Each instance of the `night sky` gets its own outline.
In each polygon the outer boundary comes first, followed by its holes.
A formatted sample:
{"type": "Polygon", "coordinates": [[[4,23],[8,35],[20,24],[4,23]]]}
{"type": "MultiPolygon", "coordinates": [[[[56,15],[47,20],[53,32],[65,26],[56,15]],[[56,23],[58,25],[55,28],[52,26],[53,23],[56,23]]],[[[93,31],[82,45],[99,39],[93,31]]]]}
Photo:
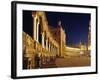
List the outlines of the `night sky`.
{"type": "MultiPolygon", "coordinates": [[[[46,16],[48,21],[48,24],[53,27],[57,27],[57,24],[60,19],[62,26],[65,31],[66,35],[66,39],[67,45],[70,45],[75,44],[75,45],[80,43],[81,40],[82,43],[86,43],[87,45],[88,41],[88,31],[90,18],[90,14],[76,13],[64,13],[60,12],[62,13],[58,12],[46,12],[46,16]]],[[[31,37],[32,35],[32,12],[30,11],[23,11],[23,30],[29,34],[31,37]]]]}

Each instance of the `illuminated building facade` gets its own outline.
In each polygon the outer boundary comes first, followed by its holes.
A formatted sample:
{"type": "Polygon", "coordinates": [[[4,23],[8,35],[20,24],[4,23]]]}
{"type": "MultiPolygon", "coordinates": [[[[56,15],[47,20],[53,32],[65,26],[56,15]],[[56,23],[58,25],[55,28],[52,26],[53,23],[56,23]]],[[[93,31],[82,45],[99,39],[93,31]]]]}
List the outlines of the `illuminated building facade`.
{"type": "MultiPolygon", "coordinates": [[[[32,37],[27,33],[23,31],[23,69],[28,69],[41,68],[42,66],[43,65],[50,62],[51,60],[55,60],[56,57],[65,57],[66,55],[68,56],[72,55],[70,56],[75,56],[80,55],[80,51],[86,50],[86,45],[81,45],[79,48],[69,47],[66,45],[66,40],[67,42],[65,31],[62,27],[61,22],[62,21],[59,21],[57,26],[54,28],[55,27],[50,27],[50,25],[48,25],[48,21],[47,21],[45,12],[39,11],[34,12],[36,11],[32,12],[32,37]]],[[[91,39],[89,38],[88,38],[89,40],[91,39]]]]}
{"type": "Polygon", "coordinates": [[[27,34],[28,33],[23,32],[23,69],[28,69],[37,68],[41,66],[42,64],[46,64],[45,63],[50,61],[50,59],[53,59],[58,56],[63,56],[63,49],[65,48],[63,48],[66,42],[65,37],[66,36],[65,33],[60,24],[58,24],[57,28],[53,29],[50,29],[45,15],[45,12],[32,12],[33,24],[33,35],[32,37],[27,34]],[[56,32],[58,33],[55,33],[56,32]]]}

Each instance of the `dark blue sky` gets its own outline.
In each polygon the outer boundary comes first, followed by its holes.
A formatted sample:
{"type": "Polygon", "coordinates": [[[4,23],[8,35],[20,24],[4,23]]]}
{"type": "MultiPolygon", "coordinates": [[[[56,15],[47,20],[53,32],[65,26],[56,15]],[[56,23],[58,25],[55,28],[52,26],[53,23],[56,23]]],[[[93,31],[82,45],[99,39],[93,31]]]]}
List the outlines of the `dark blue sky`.
{"type": "MultiPolygon", "coordinates": [[[[90,14],[76,13],[67,13],[53,12],[46,12],[46,16],[48,21],[48,24],[53,27],[57,27],[57,24],[59,20],[61,20],[63,29],[65,29],[66,35],[66,39],[67,45],[75,44],[79,44],[80,42],[80,41],[87,44],[88,40],[88,30],[90,18],[90,14]]],[[[32,35],[32,11],[23,11],[23,30],[29,34],[31,37],[32,35]]]]}
{"type": "Polygon", "coordinates": [[[62,26],[64,30],[65,28],[66,36],[66,41],[68,45],[75,44],[79,44],[80,42],[80,41],[87,44],[88,42],[88,30],[90,18],[90,14],[76,13],[66,13],[52,12],[46,12],[48,23],[50,25],[56,27],[59,20],[61,20],[62,26]]]}

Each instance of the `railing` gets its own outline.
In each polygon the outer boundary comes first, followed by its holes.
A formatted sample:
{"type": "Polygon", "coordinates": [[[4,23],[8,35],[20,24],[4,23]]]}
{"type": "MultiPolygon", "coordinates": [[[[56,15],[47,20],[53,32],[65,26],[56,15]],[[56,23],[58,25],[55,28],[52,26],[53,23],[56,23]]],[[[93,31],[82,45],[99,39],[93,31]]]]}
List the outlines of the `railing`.
{"type": "Polygon", "coordinates": [[[33,53],[34,51],[34,41],[29,35],[24,32],[23,33],[23,50],[27,52],[25,53],[29,52],[27,53],[33,53]]]}
{"type": "Polygon", "coordinates": [[[45,48],[43,48],[42,44],[41,44],[38,42],[32,39],[32,37],[27,34],[28,33],[23,32],[23,51],[24,55],[23,53],[25,59],[26,56],[28,59],[28,63],[29,61],[29,57],[31,61],[31,63],[32,63],[34,64],[27,65],[28,70],[29,68],[28,66],[32,67],[31,68],[35,68],[36,59],[35,58],[36,56],[34,55],[38,55],[38,57],[40,60],[39,59],[39,64],[42,64],[40,66],[44,64],[50,63],[48,62],[51,61],[53,58],[54,60],[56,56],[57,55],[53,53],[55,52],[50,51],[45,48]]]}

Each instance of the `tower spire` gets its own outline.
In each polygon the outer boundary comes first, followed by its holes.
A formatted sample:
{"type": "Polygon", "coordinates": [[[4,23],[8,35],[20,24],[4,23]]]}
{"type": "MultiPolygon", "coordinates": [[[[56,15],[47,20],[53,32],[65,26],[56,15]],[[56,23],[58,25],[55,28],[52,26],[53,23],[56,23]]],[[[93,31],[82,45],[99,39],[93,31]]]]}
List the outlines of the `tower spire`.
{"type": "Polygon", "coordinates": [[[58,26],[63,26],[61,24],[61,20],[58,21],[58,26]]]}

